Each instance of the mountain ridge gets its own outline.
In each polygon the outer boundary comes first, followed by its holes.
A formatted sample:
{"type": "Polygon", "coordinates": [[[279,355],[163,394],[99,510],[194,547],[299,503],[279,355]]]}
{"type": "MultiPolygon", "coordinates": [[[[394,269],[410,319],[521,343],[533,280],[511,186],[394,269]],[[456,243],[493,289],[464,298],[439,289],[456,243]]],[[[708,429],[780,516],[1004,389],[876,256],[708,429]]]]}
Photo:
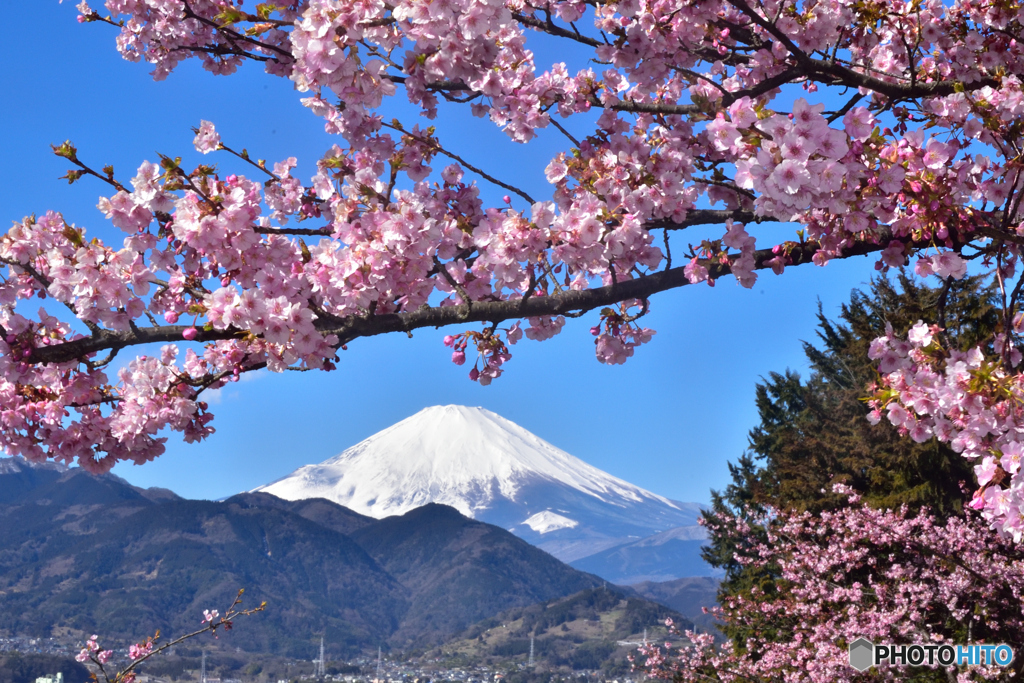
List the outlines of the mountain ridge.
{"type": "Polygon", "coordinates": [[[583,571],[597,574],[619,585],[628,585],[646,582],[663,582],[688,577],[707,577],[720,576],[722,572],[709,566],[701,556],[701,550],[707,542],[707,530],[701,525],[688,525],[674,528],[602,550],[586,557],[571,561],[570,565],[583,571]]]}
{"type": "Polygon", "coordinates": [[[350,652],[383,644],[400,647],[435,644],[473,623],[507,609],[567,595],[603,584],[601,579],[574,569],[500,528],[464,517],[453,508],[437,505],[376,521],[325,500],[285,501],[266,494],[243,494],[224,501],[194,501],[148,496],[117,478],[91,475],[79,469],[39,468],[0,459],[0,491],[14,491],[13,482],[20,481],[19,493],[0,503],[0,633],[26,633],[43,638],[58,628],[128,640],[159,629],[168,634],[192,628],[204,608],[220,607],[244,586],[247,607],[266,599],[269,609],[244,623],[246,647],[305,657],[312,656],[315,638],[326,629],[328,640],[350,652]]]}

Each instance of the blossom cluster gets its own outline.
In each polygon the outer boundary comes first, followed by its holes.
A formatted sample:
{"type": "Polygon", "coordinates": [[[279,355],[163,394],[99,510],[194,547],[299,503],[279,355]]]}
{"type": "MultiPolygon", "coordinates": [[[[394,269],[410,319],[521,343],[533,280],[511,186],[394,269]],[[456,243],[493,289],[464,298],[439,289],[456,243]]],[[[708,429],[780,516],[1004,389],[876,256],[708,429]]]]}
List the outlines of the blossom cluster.
{"type": "MultiPolygon", "coordinates": [[[[909,330],[906,339],[897,336],[889,326],[886,335],[873,341],[868,354],[877,361],[880,374],[879,386],[870,403],[872,409],[867,418],[875,424],[885,418],[915,441],[923,442],[935,437],[974,462],[979,487],[970,505],[981,512],[1001,533],[1019,543],[1024,537],[1024,476],[1021,472],[1021,460],[1024,456],[1024,377],[1015,370],[1021,363],[1021,352],[999,332],[990,351],[978,345],[965,351],[942,348],[940,328],[919,323],[909,330]]],[[[1024,319],[1018,315],[1012,333],[1020,333],[1024,319]]]]}
{"type": "MultiPolygon", "coordinates": [[[[479,356],[469,374],[470,379],[485,386],[503,373],[502,365],[511,358],[507,345],[501,340],[496,327],[479,332],[471,331],[456,335],[446,335],[443,341],[445,345],[453,349],[452,362],[462,366],[466,360],[465,350],[470,343],[476,346],[479,356]],[[483,368],[478,367],[482,363],[483,368]]],[[[518,322],[504,332],[507,343],[512,346],[522,338],[523,333],[518,322]]]]}
{"type": "MultiPolygon", "coordinates": [[[[874,642],[952,644],[967,642],[1019,642],[1024,632],[1024,619],[1018,606],[1024,595],[1024,558],[1014,544],[1002,539],[976,516],[939,521],[924,510],[912,516],[905,510],[877,510],[866,507],[852,494],[849,505],[817,516],[793,511],[771,511],[761,522],[767,527],[767,540],[736,555],[741,564],[762,568],[776,578],[774,590],[753,589],[727,598],[715,614],[723,624],[754,634],[742,643],[729,642],[719,648],[710,634],[682,633],[678,643],[642,647],[639,659],[649,675],[677,682],[767,680],[840,683],[865,680],[890,681],[906,680],[910,670],[886,665],[863,675],[849,666],[847,646],[860,636],[874,642]]],[[[1006,670],[996,666],[962,666],[948,672],[960,682],[1005,678],[1006,670]]],[[[753,523],[735,519],[741,526],[753,523]]]]}
{"type": "Polygon", "coordinates": [[[102,649],[98,643],[99,636],[94,634],[88,640],[85,645],[75,657],[76,661],[83,663],[94,660],[101,664],[105,664],[113,656],[113,651],[102,649]]]}
{"type": "Polygon", "coordinates": [[[595,338],[596,355],[599,361],[606,364],[622,364],[633,355],[635,347],[650,341],[656,331],[639,326],[634,321],[647,311],[634,315],[625,314],[631,307],[639,304],[639,302],[623,302],[620,313],[609,308],[602,311],[602,324],[591,327],[591,333],[595,338]]]}
{"type": "Polygon", "coordinates": [[[134,661],[148,656],[153,653],[154,641],[151,639],[144,642],[145,643],[134,644],[129,647],[129,658],[134,661]]]}
{"type": "Polygon", "coordinates": [[[144,462],[162,453],[167,428],[198,441],[214,431],[201,395],[258,368],[334,370],[347,343],[362,336],[471,322],[485,327],[452,335],[453,361],[461,363],[470,340],[480,352],[469,378],[487,385],[506,369],[515,335],[543,342],[561,331],[567,318],[600,310],[594,354],[601,363],[621,364],[654,334],[635,322],[658,291],[732,275],[744,287],[754,287],[759,271],[872,253],[877,268],[899,267],[924,248],[939,250],[917,259],[918,272],[960,277],[964,247],[976,248],[1008,278],[1018,259],[1017,165],[1006,153],[1022,143],[1024,48],[1011,38],[1024,22],[1017,9],[972,1],[876,2],[869,11],[853,0],[786,0],[753,6],[739,0],[616,0],[599,6],[566,0],[539,7],[517,0],[288,1],[247,6],[240,0],[105,0],[102,10],[79,3],[82,22],[117,26],[117,48],[127,60],[148,62],[159,80],[189,58],[218,74],[231,74],[245,59],[263,64],[269,76],[289,79],[337,142],[319,159],[312,178],[301,177],[295,157],[268,163],[232,149],[211,121],[200,121],[193,144],[205,163],[189,171],[176,156],[142,163],[129,183],[87,166],[67,142],[54,151],[73,165],[68,181],[91,177],[112,186],[97,206],[123,237],[107,244],[53,212],[20,222],[0,239],[0,262],[8,267],[0,289],[0,447],[36,460],[50,457],[104,472],[121,460],[144,462]],[[427,120],[457,109],[488,119],[517,144],[543,135],[566,141],[541,164],[552,194],[537,199],[481,159],[462,159],[423,121],[385,120],[385,102],[405,98],[427,120]],[[760,224],[799,222],[799,240],[766,245],[760,224]],[[119,350],[148,344],[164,347],[107,374],[119,350]],[[538,63],[535,39],[568,45],[565,61],[538,63]],[[502,201],[491,207],[479,182],[501,187],[502,201]],[[239,165],[230,173],[205,164],[216,157],[239,165]],[[57,302],[35,313],[31,298],[57,302]],[[838,108],[835,87],[852,91],[838,108]],[[684,229],[696,231],[684,248],[678,235],[684,229]]]}

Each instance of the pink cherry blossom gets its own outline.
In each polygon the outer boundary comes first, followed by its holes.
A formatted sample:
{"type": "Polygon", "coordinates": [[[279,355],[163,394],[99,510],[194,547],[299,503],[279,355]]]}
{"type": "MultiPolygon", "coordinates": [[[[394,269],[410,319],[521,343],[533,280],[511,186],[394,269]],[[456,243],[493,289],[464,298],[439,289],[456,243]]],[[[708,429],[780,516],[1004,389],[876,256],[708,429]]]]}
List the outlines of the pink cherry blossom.
{"type": "Polygon", "coordinates": [[[201,124],[194,141],[194,145],[197,151],[206,154],[217,150],[221,142],[220,136],[216,131],[212,123],[204,120],[201,124]]]}
{"type": "Polygon", "coordinates": [[[875,125],[875,119],[868,109],[862,106],[852,107],[852,109],[844,115],[843,120],[845,130],[851,139],[863,142],[869,137],[875,125]]]}
{"type": "Polygon", "coordinates": [[[920,347],[928,346],[931,343],[933,336],[931,329],[920,320],[911,329],[908,333],[908,340],[913,346],[920,347]]]}
{"type": "MultiPolygon", "coordinates": [[[[162,454],[169,431],[195,442],[215,433],[204,394],[252,370],[334,370],[357,338],[441,328],[455,364],[476,353],[471,379],[487,385],[510,369],[512,345],[595,327],[595,359],[618,366],[653,338],[643,319],[665,291],[728,276],[749,290],[765,268],[783,276],[797,267],[868,255],[866,267],[883,270],[915,261],[919,276],[961,279],[970,271],[992,275],[1000,288],[1004,337],[990,341],[995,358],[963,355],[932,363],[940,331],[919,329],[909,341],[889,334],[871,349],[883,375],[923,377],[904,400],[880,399],[868,415],[895,418],[910,439],[939,437],[970,453],[1016,429],[1015,411],[999,402],[980,411],[961,406],[954,387],[998,364],[1004,389],[1015,387],[1022,358],[1011,322],[1020,314],[1021,206],[1016,152],[1024,143],[1024,46],[1013,39],[1021,20],[1011,10],[970,0],[915,5],[881,0],[869,12],[847,0],[766,6],[723,0],[687,4],[631,0],[537,6],[517,0],[447,0],[443,3],[316,0],[251,6],[238,0],[106,0],[105,17],[81,3],[81,21],[117,31],[116,50],[162,80],[187,60],[226,77],[248,61],[295,87],[300,102],[334,140],[307,172],[295,157],[259,161],[260,140],[229,140],[204,120],[192,141],[204,164],[181,152],[143,162],[125,178],[86,159],[70,142],[54,146],[72,182],[96,182],[99,212],[120,234],[71,223],[54,210],[17,222],[0,240],[0,448],[36,460],[51,458],[106,472],[119,461],[146,462],[162,454]],[[526,152],[509,154],[497,144],[462,149],[459,116],[480,118],[526,152]]],[[[1017,494],[999,484],[982,498],[1010,510],[1017,494]]]]}
{"type": "Polygon", "coordinates": [[[966,262],[959,256],[956,253],[947,251],[940,254],[932,259],[932,267],[935,274],[942,278],[952,277],[955,279],[962,279],[966,273],[966,262]]]}
{"type": "Polygon", "coordinates": [[[153,652],[154,645],[153,641],[148,641],[141,644],[134,644],[129,647],[129,658],[133,660],[140,659],[149,655],[153,652]]]}
{"type": "MultiPolygon", "coordinates": [[[[849,665],[848,644],[860,636],[876,643],[960,644],[963,631],[984,629],[991,642],[1018,642],[1024,633],[1024,623],[1016,600],[1000,601],[989,597],[997,594],[1020,595],[1024,590],[1024,570],[1017,546],[1001,538],[973,514],[941,522],[924,510],[914,515],[905,510],[875,510],[864,505],[850,492],[848,505],[816,516],[805,512],[773,510],[751,520],[721,515],[719,521],[740,532],[752,532],[755,524],[765,529],[765,540],[739,547],[734,558],[743,566],[763,570],[762,576],[777,576],[771,590],[752,589],[731,595],[710,611],[720,623],[750,634],[742,643],[717,643],[710,633],[680,632],[668,621],[675,643],[643,645],[633,659],[651,677],[683,683],[698,683],[713,679],[736,681],[805,681],[809,683],[853,683],[860,680],[901,681],[916,669],[883,665],[862,674],[849,665]]],[[[1007,671],[992,664],[946,669],[958,681],[1001,680],[1007,671]]]]}

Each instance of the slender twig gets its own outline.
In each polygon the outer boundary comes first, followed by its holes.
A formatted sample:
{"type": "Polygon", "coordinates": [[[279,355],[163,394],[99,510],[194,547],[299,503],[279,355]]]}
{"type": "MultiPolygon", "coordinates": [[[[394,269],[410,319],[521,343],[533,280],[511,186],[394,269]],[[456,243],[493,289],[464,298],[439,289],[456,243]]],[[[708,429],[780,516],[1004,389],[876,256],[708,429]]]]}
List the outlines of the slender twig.
{"type": "Polygon", "coordinates": [[[547,21],[542,21],[534,17],[518,12],[513,12],[512,15],[516,21],[551,35],[569,39],[591,47],[601,47],[603,43],[593,38],[584,36],[573,26],[574,32],[555,25],[548,14],[547,21]]]}
{"type": "Polygon", "coordinates": [[[429,147],[436,152],[454,160],[491,183],[515,193],[531,204],[535,203],[534,199],[526,192],[514,186],[504,182],[487,173],[478,167],[466,161],[460,156],[448,151],[432,140],[405,130],[400,124],[390,123],[381,123],[382,126],[395,130],[429,147]]]}
{"type": "Polygon", "coordinates": [[[842,117],[852,109],[864,96],[859,93],[855,93],[846,103],[843,107],[827,117],[827,122],[832,123],[842,117]]]}
{"type": "MultiPolygon", "coordinates": [[[[51,284],[50,280],[44,276],[29,263],[23,263],[13,260],[0,257],[0,262],[10,266],[20,268],[28,272],[30,276],[42,285],[44,290],[48,290],[51,284]]],[[[94,334],[96,334],[102,329],[94,323],[81,317],[79,313],[71,303],[58,299],[68,310],[94,334]]]]}
{"type": "Polygon", "coordinates": [[[444,265],[435,254],[433,258],[435,264],[435,268],[444,278],[453,289],[458,293],[464,304],[468,313],[473,302],[463,287],[451,274],[448,270],[445,264],[444,265]]]}
{"type": "MultiPolygon", "coordinates": [[[[220,142],[217,148],[219,150],[224,150],[249,164],[263,172],[276,181],[281,182],[280,176],[266,168],[265,162],[261,160],[258,162],[252,160],[245,149],[240,153],[220,142]]],[[[191,129],[197,133],[199,132],[197,128],[191,129]]]]}
{"type": "MultiPolygon", "coordinates": [[[[135,660],[127,667],[115,675],[115,681],[124,680],[126,675],[148,659],[186,640],[193,638],[210,631],[215,631],[220,627],[230,628],[231,620],[240,616],[248,616],[265,610],[266,602],[262,602],[258,607],[242,610],[233,610],[240,602],[245,589],[241,589],[231,606],[227,609],[218,622],[209,622],[202,628],[177,638],[160,646],[149,653],[135,660]]],[[[107,681],[110,681],[100,663],[93,659],[100,667],[107,681]]]]}
{"type": "Polygon", "coordinates": [[[551,124],[566,136],[575,146],[575,147],[579,148],[581,144],[576,138],[569,133],[567,129],[562,126],[554,117],[549,114],[549,120],[551,124]]]}
{"type": "Polygon", "coordinates": [[[77,156],[77,150],[70,142],[66,142],[61,145],[51,145],[54,154],[69,161],[79,167],[82,170],[78,172],[69,172],[65,177],[71,182],[77,180],[80,175],[85,174],[91,175],[112,186],[119,191],[128,192],[127,188],[113,177],[112,171],[112,167],[108,167],[112,173],[102,175],[91,168],[79,160],[77,156]]]}

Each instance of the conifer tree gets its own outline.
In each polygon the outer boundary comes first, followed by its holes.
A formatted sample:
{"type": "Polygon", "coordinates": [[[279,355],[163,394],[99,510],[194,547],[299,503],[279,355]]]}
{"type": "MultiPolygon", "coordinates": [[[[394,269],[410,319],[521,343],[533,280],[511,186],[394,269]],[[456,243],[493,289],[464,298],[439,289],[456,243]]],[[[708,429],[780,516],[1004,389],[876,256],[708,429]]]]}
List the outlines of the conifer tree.
{"type": "MultiPolygon", "coordinates": [[[[703,554],[706,562],[727,572],[719,593],[720,602],[738,594],[749,597],[752,592],[770,600],[779,588],[773,566],[740,565],[734,557],[765,541],[766,529],[754,523],[744,533],[737,532],[737,519],[749,522],[763,515],[767,508],[818,513],[842,506],[845,498],[831,491],[834,484],[844,484],[863,494],[863,501],[874,508],[893,509],[905,504],[913,511],[926,506],[941,520],[960,513],[974,486],[973,464],[935,438],[917,444],[884,420],[874,426],[865,418],[869,410],[863,400],[878,375],[867,353],[870,342],[885,333],[887,323],[900,335],[920,320],[943,327],[949,345],[962,349],[990,341],[1000,324],[994,285],[980,276],[948,281],[942,288],[930,288],[901,271],[894,280],[884,277],[873,279],[866,291],[855,290],[835,321],[829,319],[818,304],[818,344],[803,343],[812,374],[805,380],[792,370],[771,374],[756,386],[756,402],[761,422],[749,432],[749,450],[729,465],[732,482],[722,491],[712,491],[712,508],[703,516],[711,539],[703,554]]],[[[749,634],[726,630],[726,634],[738,643],[749,634]]]]}

